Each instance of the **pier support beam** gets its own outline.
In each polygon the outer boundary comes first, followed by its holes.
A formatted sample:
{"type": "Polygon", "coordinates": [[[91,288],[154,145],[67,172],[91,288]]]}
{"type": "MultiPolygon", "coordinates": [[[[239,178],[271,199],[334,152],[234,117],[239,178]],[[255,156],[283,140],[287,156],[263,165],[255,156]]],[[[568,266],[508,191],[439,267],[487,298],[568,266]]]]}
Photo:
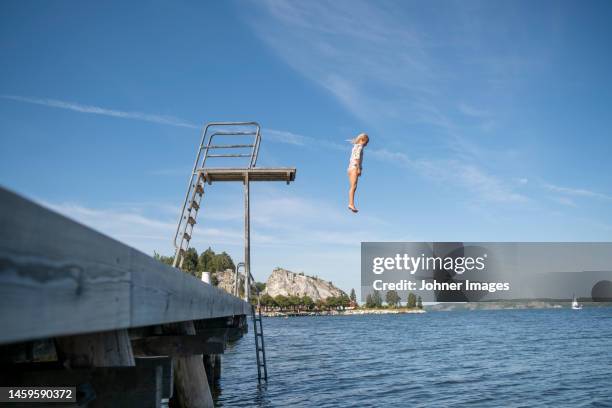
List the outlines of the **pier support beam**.
{"type": "MultiPolygon", "coordinates": [[[[173,359],[175,393],[173,399],[177,399],[177,406],[188,408],[203,408],[214,407],[212,396],[205,369],[203,362],[203,354],[198,354],[185,357],[177,357],[173,359]]],[[[196,333],[193,322],[189,321],[164,326],[164,332],[168,334],[185,335],[195,335],[196,333]]]]}
{"type": "Polygon", "coordinates": [[[55,338],[58,357],[64,364],[65,368],[117,367],[134,367],[135,363],[130,340],[127,329],[55,338]]]}

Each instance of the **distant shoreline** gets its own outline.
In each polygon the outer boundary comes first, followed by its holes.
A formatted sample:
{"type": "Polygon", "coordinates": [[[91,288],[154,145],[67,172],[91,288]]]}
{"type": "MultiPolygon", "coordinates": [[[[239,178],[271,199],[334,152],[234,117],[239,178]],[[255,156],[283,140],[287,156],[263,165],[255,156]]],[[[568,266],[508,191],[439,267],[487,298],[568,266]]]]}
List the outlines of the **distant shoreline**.
{"type": "Polygon", "coordinates": [[[354,309],[325,311],[311,312],[304,311],[296,312],[282,312],[276,311],[262,312],[262,316],[269,317],[297,317],[320,316],[344,316],[367,315],[398,314],[419,314],[426,313],[425,309],[411,308],[401,308],[387,309],[383,308],[379,309],[361,309],[354,309]]]}
{"type": "MultiPolygon", "coordinates": [[[[435,305],[427,306],[427,310],[432,312],[455,311],[468,311],[491,310],[527,310],[550,309],[571,309],[571,302],[567,301],[546,301],[542,300],[526,301],[516,301],[493,301],[477,302],[455,303],[442,303],[435,305]]],[[[612,302],[583,302],[582,304],[585,309],[593,308],[606,307],[612,306],[612,302]]]]}
{"type": "MultiPolygon", "coordinates": [[[[414,308],[376,308],[372,309],[360,308],[356,309],[324,311],[294,311],[284,312],[274,311],[262,312],[262,316],[267,317],[297,317],[320,316],[346,316],[369,315],[408,314],[419,314],[431,312],[474,311],[509,310],[540,310],[551,309],[564,310],[571,309],[571,303],[565,302],[551,302],[533,301],[529,302],[505,301],[500,302],[477,302],[455,303],[442,303],[435,305],[429,305],[422,309],[414,308]]],[[[612,302],[587,302],[582,304],[585,309],[608,307],[612,307],[612,302]]]]}

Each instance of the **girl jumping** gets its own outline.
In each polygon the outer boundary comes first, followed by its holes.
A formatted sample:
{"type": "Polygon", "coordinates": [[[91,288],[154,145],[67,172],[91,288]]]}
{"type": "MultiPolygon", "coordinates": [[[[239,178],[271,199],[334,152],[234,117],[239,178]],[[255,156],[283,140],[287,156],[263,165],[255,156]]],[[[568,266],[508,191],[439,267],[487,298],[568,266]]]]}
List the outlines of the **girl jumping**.
{"type": "Polygon", "coordinates": [[[350,141],[353,145],[348,168],[348,176],[350,185],[349,192],[349,200],[348,209],[357,214],[358,210],[354,204],[354,198],[357,186],[358,179],[361,175],[362,170],[363,148],[369,143],[369,138],[367,134],[361,133],[354,139],[350,141]]]}

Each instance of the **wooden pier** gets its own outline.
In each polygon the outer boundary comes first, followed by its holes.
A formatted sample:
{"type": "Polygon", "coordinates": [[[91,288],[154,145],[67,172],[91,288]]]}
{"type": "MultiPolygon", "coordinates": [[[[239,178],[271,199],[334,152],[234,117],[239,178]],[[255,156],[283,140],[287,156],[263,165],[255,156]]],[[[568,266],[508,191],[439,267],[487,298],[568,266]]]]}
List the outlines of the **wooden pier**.
{"type": "Polygon", "coordinates": [[[130,247],[0,187],[0,365],[0,386],[76,386],[80,405],[92,407],[159,407],[170,401],[170,406],[189,407],[213,407],[209,383],[214,382],[220,374],[221,355],[227,342],[239,339],[247,330],[246,316],[251,313],[251,305],[243,300],[162,263],[130,247]]]}

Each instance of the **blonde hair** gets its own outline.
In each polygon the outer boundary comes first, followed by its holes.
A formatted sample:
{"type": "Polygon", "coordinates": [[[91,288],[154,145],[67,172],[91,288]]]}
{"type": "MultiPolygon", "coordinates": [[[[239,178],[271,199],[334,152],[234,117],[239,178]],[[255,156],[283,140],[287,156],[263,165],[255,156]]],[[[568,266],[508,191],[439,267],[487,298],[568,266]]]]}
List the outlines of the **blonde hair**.
{"type": "Polygon", "coordinates": [[[360,133],[359,135],[354,138],[349,140],[352,144],[357,144],[361,142],[364,138],[367,143],[369,140],[369,136],[365,133],[360,133]]]}

